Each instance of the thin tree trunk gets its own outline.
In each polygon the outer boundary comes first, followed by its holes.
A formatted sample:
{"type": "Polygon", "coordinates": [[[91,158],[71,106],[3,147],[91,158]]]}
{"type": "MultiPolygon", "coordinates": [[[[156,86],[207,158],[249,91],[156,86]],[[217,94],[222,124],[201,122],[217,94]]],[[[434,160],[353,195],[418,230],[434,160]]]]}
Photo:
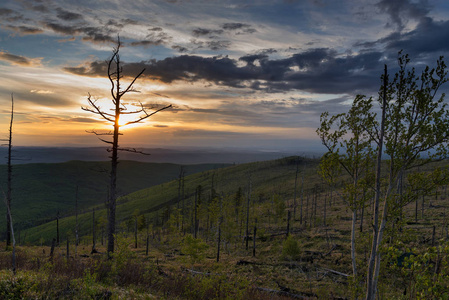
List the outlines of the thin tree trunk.
{"type": "Polygon", "coordinates": [[[194,211],[194,238],[197,238],[197,224],[198,226],[197,217],[197,200],[198,194],[197,196],[198,191],[196,188],[195,194],[194,211]]]}
{"type": "Polygon", "coordinates": [[[91,253],[97,253],[96,246],[96,236],[95,219],[95,210],[93,207],[92,212],[92,248],[91,253]]]}
{"type": "Polygon", "coordinates": [[[256,255],[256,240],[257,224],[257,217],[255,220],[254,230],[253,237],[253,257],[257,256],[256,255]]]}
{"type": "Polygon", "coordinates": [[[303,222],[303,209],[304,191],[304,179],[305,167],[305,163],[304,161],[303,173],[302,171],[301,182],[301,191],[300,208],[300,223],[302,226],[303,222]]]}
{"type": "MultiPolygon", "coordinates": [[[[381,186],[381,168],[383,148],[383,143],[385,127],[385,122],[386,110],[388,77],[387,68],[385,64],[384,74],[382,102],[382,113],[379,136],[376,164],[375,185],[376,183],[375,192],[373,214],[373,237],[371,251],[367,271],[367,279],[366,300],[375,300],[377,285],[375,274],[375,263],[380,260],[378,252],[379,243],[381,239],[379,224],[379,213],[381,186]]],[[[385,219],[382,220],[384,223],[385,219]]]]}
{"type": "Polygon", "coordinates": [[[223,218],[224,217],[220,217],[218,223],[218,230],[217,247],[217,252],[216,261],[219,262],[220,254],[221,235],[221,226],[223,218]]]}
{"type": "Polygon", "coordinates": [[[295,180],[294,185],[294,195],[293,212],[293,219],[296,220],[296,210],[297,204],[296,202],[297,198],[297,183],[299,168],[299,162],[297,157],[296,164],[295,180]]]}
{"type": "Polygon", "coordinates": [[[56,222],[57,235],[56,235],[57,237],[56,244],[58,247],[60,242],[59,227],[59,210],[58,210],[56,222]]]}
{"type": "Polygon", "coordinates": [[[138,228],[137,215],[135,218],[134,238],[135,236],[135,249],[137,249],[138,245],[138,238],[137,240],[138,234],[138,228]]]}
{"type": "Polygon", "coordinates": [[[249,187],[247,199],[247,206],[246,223],[246,237],[245,235],[246,243],[246,250],[250,249],[249,248],[249,211],[250,207],[251,189],[251,174],[249,177],[249,187]]]}
{"type": "Polygon", "coordinates": [[[6,217],[7,221],[6,228],[6,245],[7,247],[11,245],[12,227],[11,205],[12,180],[12,162],[11,164],[12,156],[12,131],[13,125],[14,107],[14,103],[13,94],[11,94],[11,109],[10,126],[9,130],[8,149],[7,173],[7,195],[6,199],[7,211],[6,217]]]}
{"type": "Polygon", "coordinates": [[[76,217],[75,232],[75,256],[77,253],[77,247],[79,243],[79,239],[78,224],[78,185],[76,186],[75,197],[75,213],[76,217]]]}
{"type": "Polygon", "coordinates": [[[356,258],[355,239],[355,231],[357,216],[357,210],[355,209],[353,209],[352,214],[352,218],[351,237],[351,257],[354,280],[357,276],[357,271],[356,258]]]}

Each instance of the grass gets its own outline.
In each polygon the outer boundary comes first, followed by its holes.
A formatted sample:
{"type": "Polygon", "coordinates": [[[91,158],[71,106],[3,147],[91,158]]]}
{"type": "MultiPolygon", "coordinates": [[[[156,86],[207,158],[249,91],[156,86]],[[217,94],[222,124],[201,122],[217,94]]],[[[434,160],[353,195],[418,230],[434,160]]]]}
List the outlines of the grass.
{"type": "MultiPolygon", "coordinates": [[[[71,258],[85,268],[70,275],[57,274],[65,282],[48,291],[41,289],[35,293],[50,298],[70,289],[72,298],[93,297],[100,295],[140,299],[156,298],[171,299],[280,299],[290,294],[313,299],[346,299],[363,296],[363,284],[371,239],[371,206],[365,208],[363,228],[360,232],[360,218],[357,223],[356,242],[357,262],[360,278],[352,278],[350,254],[350,212],[341,200],[319,178],[316,172],[318,160],[301,160],[297,185],[296,214],[293,218],[296,158],[285,158],[280,160],[239,165],[188,175],[185,182],[186,197],[183,212],[181,202],[178,209],[178,181],[171,181],[126,195],[118,201],[118,239],[116,255],[112,262],[106,259],[101,230],[104,226],[99,220],[105,220],[105,212],[99,206],[96,212],[97,249],[104,254],[91,255],[92,235],[92,212],[79,216],[83,237],[75,255],[73,234],[74,217],[60,219],[62,242],[52,264],[65,261],[65,238],[69,238],[71,258]],[[199,229],[197,242],[187,242],[186,238],[194,234],[194,206],[195,190],[202,185],[201,203],[197,207],[199,229]],[[138,247],[134,248],[134,215],[143,216],[147,222],[140,227],[138,235],[138,247]],[[245,242],[247,197],[251,187],[248,250],[245,242]],[[289,246],[285,244],[288,217],[287,210],[291,210],[289,246]],[[219,224],[221,236],[220,261],[216,261],[218,230],[219,224]],[[253,230],[257,220],[256,254],[253,258],[253,230]],[[144,255],[147,235],[150,243],[149,256],[144,255]],[[240,187],[242,198],[236,207],[236,194],[240,187]],[[89,286],[94,292],[88,295],[83,293],[89,286]],[[296,240],[299,250],[292,245],[296,240]]],[[[415,202],[408,203],[388,224],[382,249],[383,263],[379,280],[379,296],[385,299],[427,299],[443,297],[449,288],[449,245],[447,241],[447,189],[443,186],[438,189],[438,195],[431,194],[424,196],[424,208],[421,212],[422,198],[418,199],[418,222],[415,222],[415,202]],[[413,252],[410,262],[399,268],[397,262],[401,254],[413,252]]],[[[45,273],[47,269],[31,267],[38,260],[48,262],[49,245],[51,238],[55,236],[55,223],[48,223],[22,233],[22,244],[39,245],[20,248],[27,254],[19,268],[20,272],[35,274],[45,273]]],[[[1,270],[8,269],[10,252],[3,252],[1,270]]],[[[439,162],[440,167],[448,162],[439,162]]]]}

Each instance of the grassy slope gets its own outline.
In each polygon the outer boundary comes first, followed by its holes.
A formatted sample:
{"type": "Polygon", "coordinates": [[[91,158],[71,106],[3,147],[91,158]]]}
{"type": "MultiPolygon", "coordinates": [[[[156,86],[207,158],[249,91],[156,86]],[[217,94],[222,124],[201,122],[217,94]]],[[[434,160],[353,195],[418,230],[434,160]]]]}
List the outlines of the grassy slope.
{"type": "MultiPolygon", "coordinates": [[[[39,224],[55,218],[59,209],[62,216],[74,213],[75,207],[76,190],[78,186],[78,204],[80,210],[86,210],[93,206],[102,204],[106,198],[109,174],[109,162],[101,162],[71,161],[66,163],[46,164],[26,164],[13,166],[13,183],[12,208],[14,221],[18,230],[39,224]]],[[[118,175],[119,194],[123,195],[151,186],[160,184],[178,177],[180,166],[175,164],[161,163],[146,163],[131,161],[120,161],[118,175]]],[[[213,164],[203,164],[185,166],[187,174],[199,172],[217,167],[213,164]]],[[[6,166],[0,165],[0,182],[6,182],[6,166]]],[[[4,215],[6,211],[4,205],[0,205],[0,214],[4,215]]],[[[5,222],[4,218],[0,218],[0,228],[3,230],[5,222]]],[[[2,189],[7,189],[4,183],[2,189]]]]}
{"type": "MultiPolygon", "coordinates": [[[[287,214],[274,218],[276,207],[272,205],[273,195],[279,195],[288,210],[292,207],[296,165],[294,159],[286,158],[281,160],[244,164],[196,174],[186,177],[186,207],[193,198],[195,186],[202,185],[205,197],[209,194],[213,176],[215,188],[219,194],[223,193],[225,201],[231,201],[239,186],[246,194],[251,173],[252,199],[254,205],[250,213],[251,228],[257,216],[258,222],[257,257],[251,257],[252,241],[248,251],[242,242],[242,231],[233,234],[240,235],[223,243],[220,264],[215,264],[215,230],[205,231],[205,215],[202,216],[199,236],[210,245],[205,258],[195,263],[190,262],[183,248],[182,239],[185,235],[169,230],[167,226],[162,229],[156,228],[156,236],[151,241],[150,257],[144,257],[145,230],[139,234],[139,248],[134,250],[142,261],[148,261],[179,276],[183,276],[183,268],[193,268],[198,271],[225,274],[238,274],[252,285],[272,289],[279,289],[281,285],[296,291],[307,292],[321,299],[328,299],[330,292],[341,297],[351,297],[347,277],[328,270],[334,270],[343,274],[351,274],[350,251],[350,212],[339,198],[322,182],[317,174],[317,160],[302,161],[300,167],[304,174],[303,218],[308,221],[300,224],[298,207],[296,218],[291,224],[293,238],[298,241],[301,249],[301,258],[297,261],[286,260],[281,256],[285,234],[287,214]],[[255,264],[242,265],[237,263],[241,260],[249,261],[255,264]],[[317,199],[316,207],[312,206],[312,199],[317,199]],[[326,211],[326,225],[323,217],[326,211]]],[[[403,221],[401,231],[396,230],[401,218],[392,218],[389,222],[385,239],[387,246],[402,241],[399,251],[415,248],[418,253],[431,245],[432,229],[436,225],[435,243],[446,237],[447,219],[446,189],[442,187],[437,195],[430,194],[425,197],[423,216],[421,212],[422,199],[419,199],[419,212],[418,223],[414,222],[415,202],[411,203],[404,208],[402,217],[403,221]],[[394,223],[395,230],[390,233],[394,223]]],[[[118,222],[123,224],[138,209],[153,221],[156,214],[160,219],[169,204],[175,204],[177,197],[177,182],[173,181],[132,193],[121,199],[117,208],[118,222]]],[[[370,240],[371,207],[365,210],[363,233],[358,230],[361,222],[357,221],[356,244],[359,274],[364,275],[370,240]]],[[[383,268],[380,280],[383,298],[393,298],[402,295],[408,279],[383,268]]],[[[55,234],[55,222],[27,230],[26,241],[35,243],[42,237],[47,245],[55,234]]],[[[61,219],[62,235],[69,234],[73,242],[74,217],[61,219]]],[[[80,215],[81,234],[90,234],[92,214],[80,215]]],[[[90,240],[87,236],[82,244],[84,251],[89,251],[90,240]]],[[[100,209],[96,213],[97,220],[105,217],[105,211],[100,209]]],[[[124,232],[128,238],[127,245],[133,245],[132,235],[124,232]]],[[[301,185],[301,173],[298,179],[298,192],[301,185]]],[[[226,235],[226,227],[223,227],[222,238],[226,235]]],[[[235,219],[231,215],[226,226],[235,219]]],[[[101,252],[106,250],[96,242],[101,252]]],[[[301,199],[298,193],[298,205],[301,199]]],[[[440,161],[439,165],[448,163],[440,161]]]]}
{"type": "MultiPolygon", "coordinates": [[[[209,196],[212,183],[212,175],[214,179],[214,188],[221,194],[234,194],[240,186],[246,192],[249,182],[249,175],[251,174],[252,193],[262,200],[266,200],[269,195],[276,193],[289,197],[293,196],[294,179],[296,168],[295,162],[290,159],[273,161],[259,162],[238,165],[190,175],[185,177],[185,186],[186,202],[192,201],[195,189],[198,185],[202,185],[205,197],[209,196]]],[[[155,212],[161,213],[169,205],[176,204],[178,195],[178,183],[176,179],[159,185],[137,191],[122,197],[118,200],[117,215],[117,222],[120,223],[130,218],[136,210],[152,219],[155,212]]],[[[56,222],[54,221],[26,230],[22,235],[27,243],[36,243],[42,238],[46,241],[50,241],[55,235],[56,222]]],[[[91,230],[91,222],[92,214],[90,210],[84,214],[79,214],[80,234],[89,234],[91,230]]],[[[67,234],[72,235],[75,224],[74,215],[60,220],[60,231],[63,235],[67,234]]],[[[307,182],[315,182],[319,180],[315,170],[317,161],[308,160],[306,174],[307,182]]],[[[107,216],[103,205],[97,205],[96,217],[102,222],[107,216]]],[[[313,188],[309,183],[304,189],[309,190],[313,188]]]]}

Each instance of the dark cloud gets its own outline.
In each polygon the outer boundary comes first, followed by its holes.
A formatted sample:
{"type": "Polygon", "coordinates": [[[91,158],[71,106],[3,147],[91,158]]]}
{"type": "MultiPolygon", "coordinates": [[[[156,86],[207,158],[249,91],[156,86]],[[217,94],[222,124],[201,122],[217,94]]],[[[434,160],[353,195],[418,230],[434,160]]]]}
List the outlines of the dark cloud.
{"type": "Polygon", "coordinates": [[[12,64],[24,66],[32,66],[39,65],[40,63],[40,59],[31,59],[24,56],[16,55],[5,52],[0,52],[0,60],[5,61],[12,64]]]}
{"type": "Polygon", "coordinates": [[[164,43],[164,40],[160,39],[158,40],[147,40],[131,42],[130,45],[133,46],[144,46],[146,47],[151,46],[160,45],[164,43]]]}
{"type": "Polygon", "coordinates": [[[236,34],[249,34],[257,32],[257,30],[253,28],[251,28],[251,25],[243,23],[225,23],[222,25],[222,29],[224,30],[231,31],[236,31],[236,34]]]}
{"type": "Polygon", "coordinates": [[[151,32],[146,36],[146,40],[139,41],[135,41],[130,43],[131,46],[144,46],[146,47],[151,46],[155,46],[168,43],[172,39],[169,35],[162,31],[157,30],[151,32]]]}
{"type": "Polygon", "coordinates": [[[93,62],[92,62],[88,65],[84,66],[72,67],[64,67],[63,69],[67,72],[78,75],[87,76],[98,77],[102,77],[106,75],[107,73],[107,67],[105,62],[103,61],[95,61],[93,62]]]}
{"type": "MultiPolygon", "coordinates": [[[[397,0],[393,1],[389,0],[382,0],[377,3],[377,7],[383,12],[389,15],[392,23],[396,26],[398,30],[402,30],[404,27],[407,21],[411,19],[420,21],[423,18],[429,13],[429,7],[426,1],[412,2],[409,0],[397,0]]],[[[388,28],[391,24],[387,24],[388,28]]]]}
{"type": "Polygon", "coordinates": [[[79,35],[83,36],[81,40],[96,42],[115,42],[117,37],[110,35],[115,32],[112,32],[103,30],[103,28],[86,26],[78,26],[64,25],[53,22],[47,22],[43,25],[57,33],[65,35],[79,35]]]}
{"type": "Polygon", "coordinates": [[[224,23],[222,26],[223,29],[226,30],[236,30],[244,28],[250,28],[251,26],[247,24],[241,23],[224,23]]]}
{"type": "Polygon", "coordinates": [[[382,42],[386,43],[388,49],[395,50],[397,51],[403,49],[405,53],[418,55],[419,54],[449,52],[449,21],[434,22],[431,18],[424,18],[413,31],[403,34],[393,34],[382,40],[382,42]]]}
{"type": "Polygon", "coordinates": [[[189,50],[189,49],[183,46],[178,45],[174,45],[173,47],[172,45],[172,49],[176,50],[182,53],[184,52],[188,52],[189,50]]]}
{"type": "Polygon", "coordinates": [[[6,8],[0,8],[0,16],[1,18],[10,22],[18,21],[23,19],[23,15],[13,10],[6,8]]]}
{"type": "Polygon", "coordinates": [[[106,26],[110,26],[115,27],[120,29],[126,26],[127,25],[138,25],[139,23],[138,21],[127,18],[125,19],[116,20],[114,19],[109,19],[105,24],[106,26]]]}
{"type": "Polygon", "coordinates": [[[415,57],[426,57],[430,54],[442,55],[449,52],[449,21],[439,21],[437,22],[428,17],[423,17],[414,30],[404,33],[398,31],[394,32],[387,36],[376,41],[371,41],[358,43],[354,46],[359,46],[369,50],[380,46],[386,48],[387,53],[396,53],[400,50],[415,57]]]}
{"type": "MultiPolygon", "coordinates": [[[[379,61],[384,53],[378,52],[362,52],[356,55],[348,55],[342,56],[333,50],[322,48],[324,49],[314,49],[293,55],[287,58],[279,59],[271,59],[264,55],[243,56],[240,60],[247,63],[243,66],[239,65],[237,60],[226,57],[203,57],[191,55],[184,55],[166,58],[162,60],[153,60],[136,63],[123,64],[125,75],[132,76],[144,68],[146,68],[144,76],[167,83],[178,81],[206,81],[220,85],[238,88],[246,88],[271,92],[281,92],[295,90],[300,90],[318,93],[348,93],[353,94],[365,91],[377,91],[383,64],[379,61]],[[254,64],[255,60],[258,60],[258,65],[254,64]]],[[[105,63],[93,62],[88,65],[69,68],[65,68],[66,71],[80,75],[89,76],[106,76],[105,63]]]]}
{"type": "Polygon", "coordinates": [[[9,30],[13,31],[21,35],[40,34],[44,32],[41,28],[26,26],[8,26],[10,25],[3,27],[9,30]]]}
{"type": "Polygon", "coordinates": [[[224,41],[210,41],[206,42],[207,47],[212,50],[216,51],[226,49],[231,45],[231,43],[230,41],[226,41],[222,40],[224,41]]]}
{"type": "Polygon", "coordinates": [[[82,20],[84,19],[82,15],[81,14],[68,11],[61,8],[57,8],[57,17],[62,20],[69,21],[75,21],[82,20]]]}
{"type": "Polygon", "coordinates": [[[0,16],[9,16],[13,14],[14,14],[16,13],[12,10],[7,8],[0,8],[0,16]]]}
{"type": "Polygon", "coordinates": [[[197,37],[203,36],[218,35],[223,33],[223,30],[217,30],[202,28],[197,28],[192,31],[192,34],[197,37]]]}

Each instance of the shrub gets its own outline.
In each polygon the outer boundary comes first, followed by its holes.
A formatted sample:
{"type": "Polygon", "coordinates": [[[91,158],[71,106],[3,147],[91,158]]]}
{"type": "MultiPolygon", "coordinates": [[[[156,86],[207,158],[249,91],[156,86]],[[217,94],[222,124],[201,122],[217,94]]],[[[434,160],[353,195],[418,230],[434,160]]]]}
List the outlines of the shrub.
{"type": "Polygon", "coordinates": [[[291,236],[286,237],[288,238],[283,242],[282,255],[282,259],[287,260],[296,260],[299,258],[300,252],[298,241],[291,236]]]}

